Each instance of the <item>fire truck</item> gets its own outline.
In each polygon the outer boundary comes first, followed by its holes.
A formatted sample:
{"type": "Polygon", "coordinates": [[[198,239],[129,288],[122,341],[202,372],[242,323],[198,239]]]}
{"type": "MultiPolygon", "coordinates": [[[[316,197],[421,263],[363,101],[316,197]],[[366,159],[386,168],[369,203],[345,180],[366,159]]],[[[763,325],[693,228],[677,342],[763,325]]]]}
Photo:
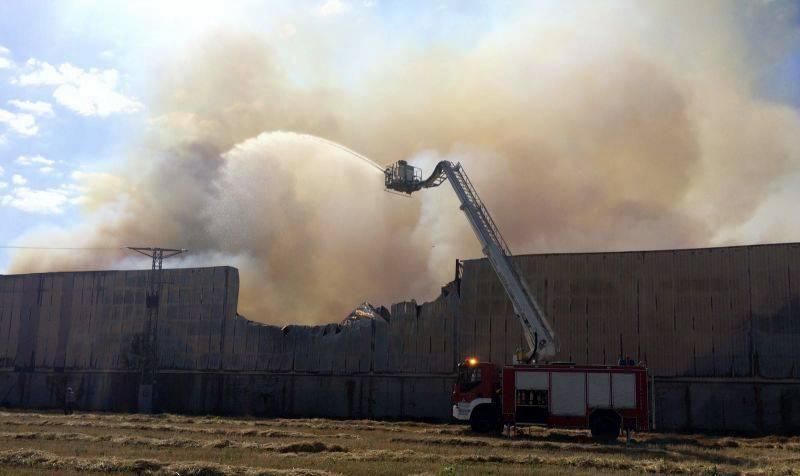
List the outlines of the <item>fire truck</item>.
{"type": "Polygon", "coordinates": [[[408,194],[449,181],[459,200],[460,205],[481,245],[483,251],[507,294],[522,328],[529,349],[515,352],[511,365],[500,366],[469,357],[459,364],[452,395],[452,410],[454,419],[470,422],[473,431],[482,432],[515,428],[520,425],[542,425],[571,428],[589,428],[594,438],[600,440],[616,439],[622,431],[644,431],[650,428],[647,368],[626,359],[621,359],[618,365],[579,365],[563,362],[547,362],[558,352],[558,342],[553,329],[514,262],[512,253],[460,163],[440,161],[428,178],[423,179],[420,169],[401,160],[385,168],[385,189],[408,194]]]}

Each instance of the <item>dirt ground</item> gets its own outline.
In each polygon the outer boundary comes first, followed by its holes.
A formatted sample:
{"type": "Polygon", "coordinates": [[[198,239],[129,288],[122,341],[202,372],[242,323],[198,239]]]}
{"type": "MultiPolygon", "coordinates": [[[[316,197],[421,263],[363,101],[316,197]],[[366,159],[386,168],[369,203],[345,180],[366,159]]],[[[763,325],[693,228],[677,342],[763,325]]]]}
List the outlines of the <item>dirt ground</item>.
{"type": "Polygon", "coordinates": [[[89,474],[111,473],[190,475],[255,474],[549,474],[616,474],[621,473],[800,474],[800,437],[735,438],[668,434],[637,434],[629,445],[622,439],[616,444],[595,444],[586,432],[531,428],[515,439],[472,435],[464,425],[407,422],[345,421],[317,419],[241,419],[168,415],[89,414],[83,413],[68,416],[52,413],[1,411],[0,416],[0,474],[89,474]]]}

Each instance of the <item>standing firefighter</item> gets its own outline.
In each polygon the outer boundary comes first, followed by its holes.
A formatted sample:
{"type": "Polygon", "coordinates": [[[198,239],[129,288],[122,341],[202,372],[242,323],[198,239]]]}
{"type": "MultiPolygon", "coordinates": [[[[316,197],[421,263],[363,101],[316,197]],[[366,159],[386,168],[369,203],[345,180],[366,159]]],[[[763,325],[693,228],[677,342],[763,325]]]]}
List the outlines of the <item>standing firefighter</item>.
{"type": "Polygon", "coordinates": [[[73,408],[75,400],[75,395],[72,387],[67,387],[65,392],[64,403],[64,414],[69,415],[73,413],[73,408]]]}

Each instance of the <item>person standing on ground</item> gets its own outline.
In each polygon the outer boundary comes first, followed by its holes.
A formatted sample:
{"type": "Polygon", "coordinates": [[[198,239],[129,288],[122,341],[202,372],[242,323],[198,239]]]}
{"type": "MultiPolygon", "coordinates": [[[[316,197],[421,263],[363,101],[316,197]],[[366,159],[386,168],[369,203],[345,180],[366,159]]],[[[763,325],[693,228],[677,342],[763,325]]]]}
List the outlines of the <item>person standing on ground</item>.
{"type": "Polygon", "coordinates": [[[73,407],[75,399],[74,391],[73,391],[72,387],[67,387],[65,392],[64,409],[64,414],[69,415],[73,413],[73,407]]]}

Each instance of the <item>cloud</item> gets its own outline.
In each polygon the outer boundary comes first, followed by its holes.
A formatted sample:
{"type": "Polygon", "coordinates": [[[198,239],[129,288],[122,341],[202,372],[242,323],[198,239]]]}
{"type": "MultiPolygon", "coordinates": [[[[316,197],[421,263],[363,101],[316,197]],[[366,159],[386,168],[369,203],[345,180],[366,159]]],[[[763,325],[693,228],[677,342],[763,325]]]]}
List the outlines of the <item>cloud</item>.
{"type": "Polygon", "coordinates": [[[7,102],[21,111],[33,114],[37,116],[42,116],[53,117],[54,112],[51,104],[43,101],[37,101],[11,100],[7,102]]]}
{"type": "Polygon", "coordinates": [[[7,69],[13,67],[14,65],[13,61],[9,57],[10,53],[9,49],[0,45],[0,69],[7,69]]]}
{"type": "MultiPolygon", "coordinates": [[[[39,133],[39,128],[36,117],[41,116],[51,117],[54,115],[51,104],[41,101],[35,101],[11,100],[7,102],[19,110],[19,112],[14,112],[2,109],[0,109],[0,123],[6,124],[9,129],[23,136],[33,136],[39,133]]],[[[0,143],[4,142],[0,139],[0,143]]]]}
{"type": "Polygon", "coordinates": [[[0,109],[0,123],[6,124],[9,129],[20,135],[27,136],[33,136],[37,134],[39,130],[35,116],[29,113],[16,113],[2,109],[0,109]]]}
{"type": "Polygon", "coordinates": [[[347,12],[351,8],[349,4],[341,0],[328,0],[323,3],[317,6],[314,11],[314,15],[323,17],[339,15],[347,12]]]}
{"type": "Polygon", "coordinates": [[[55,169],[52,167],[46,166],[48,167],[43,167],[39,168],[39,171],[44,174],[48,174],[52,173],[55,169]]]}
{"type": "Polygon", "coordinates": [[[29,59],[26,63],[27,72],[12,79],[12,84],[23,86],[55,86],[53,96],[59,104],[81,115],[105,117],[114,114],[130,114],[140,111],[144,106],[136,99],[118,92],[119,74],[116,69],[101,69],[93,68],[86,70],[67,63],[62,64],[56,67],[48,63],[34,59],[29,59]]]}
{"type": "Polygon", "coordinates": [[[64,212],[64,207],[68,202],[69,198],[68,194],[64,190],[51,188],[38,190],[25,187],[17,187],[9,194],[4,195],[0,200],[0,204],[4,206],[12,207],[28,213],[45,214],[60,214],[64,212]]]}
{"type": "MultiPolygon", "coordinates": [[[[0,205],[15,208],[27,213],[42,214],[63,214],[67,207],[82,204],[86,199],[87,186],[80,184],[90,177],[95,178],[95,174],[90,174],[86,177],[79,175],[71,182],[62,184],[57,187],[52,187],[41,189],[36,189],[26,186],[28,181],[20,175],[16,174],[12,177],[12,182],[15,187],[11,191],[0,197],[0,205]]],[[[39,169],[42,173],[49,173],[53,171],[53,167],[43,167],[39,169]]],[[[8,189],[8,183],[0,181],[0,189],[8,189]]],[[[104,176],[106,174],[98,174],[104,176]]]]}
{"type": "Polygon", "coordinates": [[[25,166],[38,165],[51,166],[55,164],[55,160],[47,159],[39,154],[35,156],[20,156],[15,159],[15,163],[25,166]]]}
{"type": "Polygon", "coordinates": [[[0,168],[0,176],[2,176],[3,175],[5,170],[4,169],[1,165],[0,168]]]}

